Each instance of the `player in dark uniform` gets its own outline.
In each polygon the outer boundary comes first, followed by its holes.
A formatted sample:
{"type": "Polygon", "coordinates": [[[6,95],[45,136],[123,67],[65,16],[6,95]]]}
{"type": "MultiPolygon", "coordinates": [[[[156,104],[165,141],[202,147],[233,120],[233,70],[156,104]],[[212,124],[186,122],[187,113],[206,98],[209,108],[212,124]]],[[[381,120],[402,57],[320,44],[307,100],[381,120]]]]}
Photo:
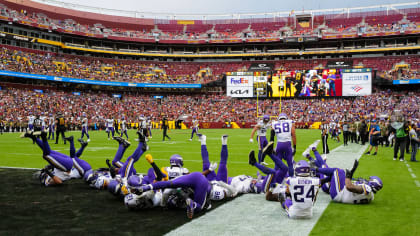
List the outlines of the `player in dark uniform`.
{"type": "Polygon", "coordinates": [[[167,135],[167,131],[169,127],[168,121],[166,117],[164,117],[162,121],[163,137],[163,141],[165,141],[165,137],[166,137],[170,140],[172,139],[167,135]]]}
{"type": "Polygon", "coordinates": [[[55,123],[56,123],[56,140],[55,144],[58,144],[59,136],[60,132],[62,136],[62,137],[64,141],[64,144],[66,144],[65,133],[64,135],[65,129],[65,123],[66,123],[65,119],[61,113],[58,113],[57,116],[55,123]]]}

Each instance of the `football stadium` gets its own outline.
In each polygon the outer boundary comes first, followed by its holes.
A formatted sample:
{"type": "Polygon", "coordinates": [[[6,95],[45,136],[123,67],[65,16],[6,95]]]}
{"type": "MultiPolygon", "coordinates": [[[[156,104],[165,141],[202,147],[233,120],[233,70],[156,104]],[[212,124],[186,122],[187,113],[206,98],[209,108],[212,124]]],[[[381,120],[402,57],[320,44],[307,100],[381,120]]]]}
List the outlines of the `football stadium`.
{"type": "Polygon", "coordinates": [[[200,1],[183,6],[183,12],[173,11],[168,6],[185,4],[183,0],[150,3],[127,1],[106,5],[112,1],[0,0],[0,235],[274,235],[419,235],[420,204],[417,198],[420,193],[420,166],[416,158],[420,143],[420,2],[382,2],[374,0],[333,4],[329,1],[290,3],[277,7],[274,1],[226,3],[225,8],[212,8],[215,3],[200,1]],[[195,10],[196,5],[208,5],[207,13],[195,10]]]}

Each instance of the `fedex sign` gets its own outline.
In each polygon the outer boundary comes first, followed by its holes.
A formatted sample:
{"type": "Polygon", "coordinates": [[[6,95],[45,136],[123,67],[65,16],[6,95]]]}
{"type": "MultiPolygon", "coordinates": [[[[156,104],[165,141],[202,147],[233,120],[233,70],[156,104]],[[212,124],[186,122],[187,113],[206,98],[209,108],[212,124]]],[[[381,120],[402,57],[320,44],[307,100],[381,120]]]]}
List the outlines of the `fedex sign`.
{"type": "Polygon", "coordinates": [[[227,85],[230,86],[252,86],[252,76],[228,76],[227,81],[227,85]]]}

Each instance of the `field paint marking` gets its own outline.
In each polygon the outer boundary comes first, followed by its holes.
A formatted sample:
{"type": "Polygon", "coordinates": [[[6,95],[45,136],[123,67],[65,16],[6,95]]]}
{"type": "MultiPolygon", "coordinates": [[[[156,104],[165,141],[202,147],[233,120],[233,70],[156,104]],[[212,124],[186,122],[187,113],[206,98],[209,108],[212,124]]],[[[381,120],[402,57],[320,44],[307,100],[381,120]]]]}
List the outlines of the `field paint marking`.
{"type": "MultiPolygon", "coordinates": [[[[264,194],[245,194],[215,209],[205,213],[206,214],[169,232],[167,235],[229,235],[253,235],[256,233],[259,235],[308,235],[311,231],[324,211],[327,207],[331,200],[330,196],[320,191],[313,209],[313,218],[306,220],[293,220],[289,219],[279,203],[266,201],[264,194]]],[[[335,149],[328,154],[327,162],[330,167],[351,168],[355,158],[359,159],[362,155],[367,147],[354,144],[349,144],[349,146],[341,146],[335,149]]]]}
{"type": "Polygon", "coordinates": [[[420,183],[417,179],[417,177],[413,172],[410,166],[407,161],[405,161],[406,167],[407,165],[408,171],[409,171],[412,178],[413,178],[416,185],[416,186],[420,188],[420,183]]]}
{"type": "Polygon", "coordinates": [[[32,168],[18,167],[12,167],[4,166],[0,166],[0,169],[15,169],[30,170],[42,170],[39,168],[32,168]]]}

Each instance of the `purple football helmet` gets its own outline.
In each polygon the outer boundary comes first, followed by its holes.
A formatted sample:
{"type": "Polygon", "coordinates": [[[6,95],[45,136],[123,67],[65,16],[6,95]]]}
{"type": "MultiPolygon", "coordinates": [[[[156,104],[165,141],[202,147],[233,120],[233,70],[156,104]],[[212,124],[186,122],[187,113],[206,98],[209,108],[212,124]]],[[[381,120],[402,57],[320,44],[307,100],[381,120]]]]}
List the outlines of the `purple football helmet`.
{"type": "Polygon", "coordinates": [[[270,120],[270,116],[268,115],[264,115],[263,117],[263,121],[266,122],[268,122],[270,120]]]}
{"type": "Polygon", "coordinates": [[[142,182],[142,178],[139,178],[141,177],[137,175],[133,175],[129,177],[127,181],[128,185],[132,187],[137,187],[141,186],[142,182]]]}
{"type": "Polygon", "coordinates": [[[183,158],[179,155],[177,154],[175,154],[170,157],[170,162],[171,166],[174,166],[183,167],[183,158]]]}
{"type": "Polygon", "coordinates": [[[121,183],[116,180],[111,180],[108,185],[107,187],[109,192],[110,192],[114,195],[119,195],[120,193],[121,187],[121,183]]]}
{"type": "Polygon", "coordinates": [[[278,120],[287,120],[287,115],[284,113],[282,113],[278,116],[278,120]]]}
{"type": "Polygon", "coordinates": [[[310,167],[308,163],[306,161],[302,160],[298,162],[297,163],[295,167],[295,172],[296,176],[301,176],[305,177],[310,176],[310,167]]]}
{"type": "Polygon", "coordinates": [[[375,176],[370,176],[369,179],[368,184],[372,189],[374,193],[375,193],[382,189],[383,185],[382,181],[379,177],[375,176]]]}
{"type": "Polygon", "coordinates": [[[94,182],[98,177],[93,171],[91,168],[90,170],[86,171],[83,177],[83,178],[86,182],[90,184],[94,182]]]}

